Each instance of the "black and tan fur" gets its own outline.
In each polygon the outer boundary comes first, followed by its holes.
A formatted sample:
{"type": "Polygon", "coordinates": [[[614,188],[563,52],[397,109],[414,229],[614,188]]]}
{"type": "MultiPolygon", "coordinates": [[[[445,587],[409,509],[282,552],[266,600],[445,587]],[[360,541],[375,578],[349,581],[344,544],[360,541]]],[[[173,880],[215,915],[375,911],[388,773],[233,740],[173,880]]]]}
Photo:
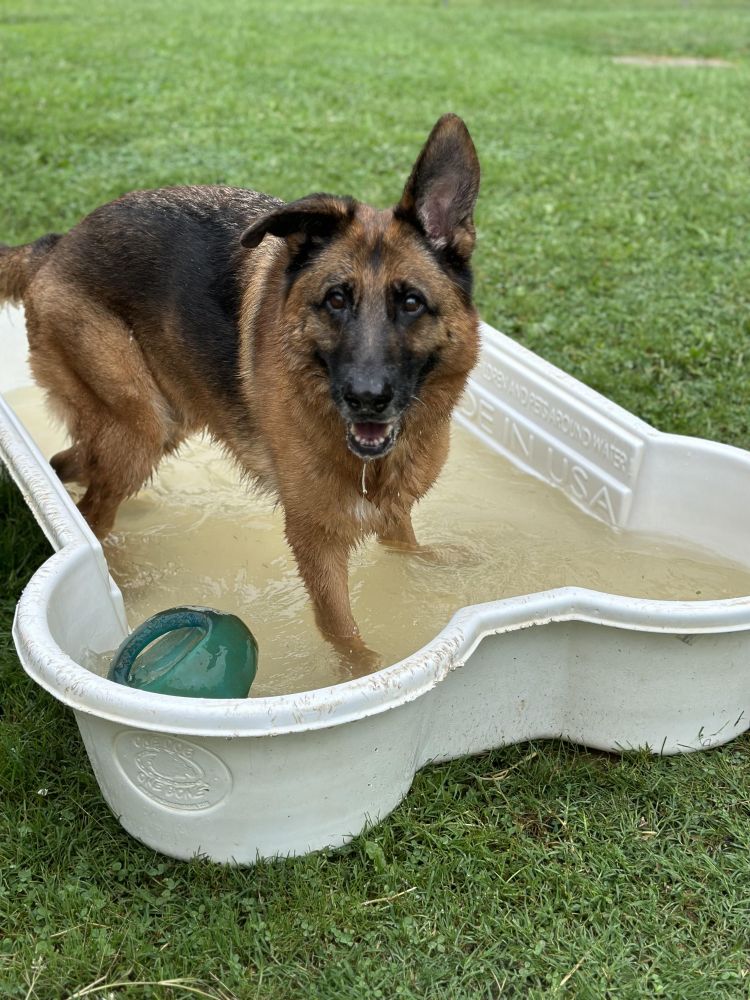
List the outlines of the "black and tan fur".
{"type": "Polygon", "coordinates": [[[348,556],[368,533],[406,550],[418,547],[409,517],[412,506],[433,485],[447,456],[450,416],[478,354],[477,317],[471,299],[470,259],[474,244],[473,210],[479,186],[479,168],[473,144],[461,119],[447,114],[436,123],[394,210],[379,211],[352,199],[319,194],[288,204],[256,192],[226,187],[180,187],[134,192],[100,208],[63,236],[51,235],[19,248],[0,247],[0,298],[24,302],[33,373],[69,430],[72,445],[51,460],[60,477],[86,485],[80,509],[100,538],[111,530],[119,504],[143,485],[162,459],[196,431],[207,430],[258,485],[276,493],[284,509],[286,534],[311,597],[320,629],[343,651],[369,657],[351,613],[348,592],[348,556]]]}

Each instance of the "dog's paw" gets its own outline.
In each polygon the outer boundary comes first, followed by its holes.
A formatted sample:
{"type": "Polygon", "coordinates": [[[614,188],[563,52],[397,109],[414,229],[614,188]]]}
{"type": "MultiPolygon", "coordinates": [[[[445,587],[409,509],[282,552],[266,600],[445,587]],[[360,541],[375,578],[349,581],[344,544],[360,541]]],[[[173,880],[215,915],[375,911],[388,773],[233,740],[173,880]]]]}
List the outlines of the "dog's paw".
{"type": "Polygon", "coordinates": [[[432,565],[450,567],[465,567],[477,565],[482,559],[482,552],[473,546],[460,543],[443,543],[432,546],[421,546],[413,551],[413,555],[417,558],[432,565]]]}
{"type": "Polygon", "coordinates": [[[366,676],[382,668],[386,664],[380,654],[366,646],[360,639],[358,642],[347,647],[337,644],[337,651],[342,671],[347,679],[354,679],[366,676]]]}

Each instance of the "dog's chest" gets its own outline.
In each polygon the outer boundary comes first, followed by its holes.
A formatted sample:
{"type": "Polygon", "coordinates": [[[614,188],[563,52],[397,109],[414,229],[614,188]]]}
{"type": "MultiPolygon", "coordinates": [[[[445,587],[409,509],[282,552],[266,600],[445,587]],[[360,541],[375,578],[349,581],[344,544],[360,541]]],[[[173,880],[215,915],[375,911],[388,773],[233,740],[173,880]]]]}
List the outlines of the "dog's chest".
{"type": "Polygon", "coordinates": [[[379,508],[365,496],[357,496],[350,502],[349,509],[350,516],[355,523],[365,531],[373,531],[377,529],[382,520],[382,515],[379,508]]]}

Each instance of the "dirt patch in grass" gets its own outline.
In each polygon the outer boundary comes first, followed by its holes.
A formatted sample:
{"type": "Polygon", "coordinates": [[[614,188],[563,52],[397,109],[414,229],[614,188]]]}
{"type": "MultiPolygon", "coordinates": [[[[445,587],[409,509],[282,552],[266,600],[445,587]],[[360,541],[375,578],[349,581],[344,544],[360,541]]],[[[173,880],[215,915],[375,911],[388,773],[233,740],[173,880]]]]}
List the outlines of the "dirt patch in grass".
{"type": "Polygon", "coordinates": [[[658,55],[625,55],[612,58],[616,64],[649,67],[685,68],[705,67],[714,68],[733,68],[733,64],[725,60],[717,58],[685,57],[658,55]]]}

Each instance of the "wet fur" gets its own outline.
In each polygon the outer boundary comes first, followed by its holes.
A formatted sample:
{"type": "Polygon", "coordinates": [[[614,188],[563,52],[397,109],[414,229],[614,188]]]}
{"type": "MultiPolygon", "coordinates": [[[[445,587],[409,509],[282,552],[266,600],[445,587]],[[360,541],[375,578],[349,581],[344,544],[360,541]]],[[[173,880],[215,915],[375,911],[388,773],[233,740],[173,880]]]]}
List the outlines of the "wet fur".
{"type": "Polygon", "coordinates": [[[79,508],[100,538],[112,530],[118,505],[142,486],[163,458],[193,433],[205,430],[235,458],[243,472],[282,501],[287,535],[322,631],[341,649],[368,658],[348,602],[348,556],[368,533],[403,549],[417,548],[410,515],[412,506],[434,484],[447,455],[451,414],[478,354],[477,316],[471,301],[470,255],[474,244],[472,213],[479,180],[475,151],[461,119],[447,115],[437,123],[395,209],[381,212],[348,198],[317,194],[287,205],[260,193],[225,187],[181,187],[132,193],[96,210],[68,233],[17,248],[0,247],[0,297],[24,302],[32,371],[70,432],[71,446],[51,459],[59,476],[87,487],[79,508]],[[407,398],[399,418],[398,435],[389,453],[365,464],[366,495],[362,495],[363,461],[347,447],[339,381],[378,376],[407,398]],[[346,323],[325,304],[332,280],[351,290],[346,323]],[[419,289],[429,307],[414,321],[400,301],[410,287],[419,289]]]}

